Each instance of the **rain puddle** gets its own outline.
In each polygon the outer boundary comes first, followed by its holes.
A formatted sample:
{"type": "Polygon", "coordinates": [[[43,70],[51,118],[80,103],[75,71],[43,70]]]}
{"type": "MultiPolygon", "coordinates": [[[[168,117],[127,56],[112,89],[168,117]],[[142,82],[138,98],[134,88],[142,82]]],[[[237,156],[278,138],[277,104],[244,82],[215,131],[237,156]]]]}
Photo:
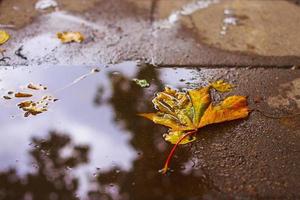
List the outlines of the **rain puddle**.
{"type": "Polygon", "coordinates": [[[219,2],[219,0],[209,0],[205,1],[198,0],[191,2],[184,5],[179,9],[171,13],[166,20],[161,20],[155,23],[154,27],[159,28],[170,28],[184,16],[188,16],[202,9],[204,9],[208,7],[212,4],[220,3],[219,2]]]}
{"type": "Polygon", "coordinates": [[[230,28],[234,26],[243,25],[243,21],[249,18],[245,15],[239,15],[235,14],[235,10],[233,9],[226,8],[225,10],[224,8],[224,17],[220,33],[221,36],[225,36],[230,28]]]}
{"type": "Polygon", "coordinates": [[[110,66],[101,65],[96,67],[76,66],[56,66],[5,68],[1,68],[0,75],[1,110],[0,115],[1,131],[0,138],[1,142],[0,151],[0,199],[137,199],[210,199],[219,194],[210,184],[209,180],[200,169],[195,168],[189,151],[190,145],[181,148],[172,162],[173,173],[167,175],[161,175],[158,171],[162,166],[171,146],[163,140],[162,135],[166,129],[137,116],[137,113],[154,110],[151,101],[156,92],[162,89],[166,84],[178,88],[199,86],[197,83],[206,84],[209,79],[210,75],[206,74],[205,81],[200,78],[198,69],[155,68],[150,66],[140,66],[133,62],[127,62],[110,66]],[[27,112],[19,105],[25,101],[34,102],[33,106],[43,105],[44,111],[35,115],[27,112]],[[142,88],[136,81],[141,80],[150,84],[142,88]],[[46,96],[48,97],[46,103],[37,103],[46,96]],[[25,93],[31,95],[15,95],[25,93]]]}
{"type": "Polygon", "coordinates": [[[234,26],[238,24],[238,18],[237,18],[233,15],[234,11],[230,9],[225,9],[224,12],[224,16],[223,23],[220,33],[221,35],[225,35],[229,26],[234,26]]]}

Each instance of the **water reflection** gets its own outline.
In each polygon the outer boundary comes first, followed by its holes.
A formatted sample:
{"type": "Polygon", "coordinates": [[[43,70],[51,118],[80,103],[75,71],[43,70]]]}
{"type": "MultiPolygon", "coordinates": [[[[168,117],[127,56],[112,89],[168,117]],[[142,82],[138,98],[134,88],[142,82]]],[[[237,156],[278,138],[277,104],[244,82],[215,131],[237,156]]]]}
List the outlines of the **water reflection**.
{"type": "Polygon", "coordinates": [[[14,90],[31,82],[41,83],[49,88],[47,92],[59,99],[47,112],[37,116],[24,118],[21,112],[16,106],[17,100],[0,100],[1,109],[0,118],[1,127],[0,166],[1,176],[0,199],[138,199],[196,199],[206,197],[214,197],[216,191],[209,182],[208,178],[201,169],[189,170],[183,169],[182,164],[190,162],[188,145],[182,148],[172,164],[173,169],[177,172],[169,176],[163,176],[157,172],[162,166],[170,146],[164,142],[161,136],[165,129],[136,116],[140,112],[152,110],[151,100],[155,92],[159,90],[166,84],[172,85],[176,87],[183,87],[184,83],[179,80],[183,77],[190,81],[191,74],[198,71],[191,69],[186,69],[179,74],[177,69],[162,69],[158,70],[150,66],[137,66],[132,61],[121,64],[107,67],[100,65],[100,72],[92,75],[72,86],[63,90],[59,90],[92,69],[85,67],[51,67],[31,68],[23,67],[16,69],[0,70],[0,92],[4,93],[10,90],[14,90]],[[133,78],[146,79],[152,84],[150,88],[141,88],[132,81],[133,78]]]}
{"type": "Polygon", "coordinates": [[[18,173],[16,168],[12,167],[4,171],[0,172],[0,177],[1,181],[0,186],[0,199],[76,199],[76,192],[78,188],[79,180],[78,178],[66,172],[66,166],[76,168],[79,166],[88,162],[88,154],[91,147],[84,145],[73,145],[69,136],[52,130],[47,137],[47,139],[41,139],[35,137],[31,139],[33,148],[29,152],[31,158],[33,171],[21,176],[18,173]],[[62,156],[61,151],[65,148],[69,148],[72,153],[68,156],[62,156]]]}

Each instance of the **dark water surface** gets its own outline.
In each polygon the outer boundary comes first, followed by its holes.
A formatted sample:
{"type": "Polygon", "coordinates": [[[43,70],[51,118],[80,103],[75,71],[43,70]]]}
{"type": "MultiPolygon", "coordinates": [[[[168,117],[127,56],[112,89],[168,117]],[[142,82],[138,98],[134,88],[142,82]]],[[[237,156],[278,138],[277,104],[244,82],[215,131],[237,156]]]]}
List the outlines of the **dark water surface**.
{"type": "MultiPolygon", "coordinates": [[[[94,67],[73,66],[63,67],[35,67],[1,68],[0,73],[0,90],[1,94],[0,107],[0,142],[0,199],[39,199],[131,199],[135,200],[148,199],[211,199],[217,194],[201,170],[193,168],[193,161],[190,157],[189,146],[180,148],[171,165],[174,172],[167,176],[161,175],[158,171],[162,166],[171,146],[163,140],[162,135],[166,129],[142,118],[136,116],[137,113],[154,111],[151,101],[157,91],[162,90],[165,84],[178,88],[189,88],[197,86],[193,82],[204,84],[204,80],[200,81],[198,76],[200,71],[196,69],[156,68],[149,66],[139,66],[134,62],[127,62],[110,66],[98,66],[100,73],[89,73],[94,67]],[[25,100],[36,100],[45,95],[50,95],[60,100],[48,104],[48,111],[35,116],[24,117],[24,111],[18,108],[17,104],[25,100]],[[32,93],[33,97],[24,99],[14,98],[8,100],[1,98],[10,91],[15,92],[19,91],[32,93]],[[30,83],[46,85],[48,90],[33,91],[25,87],[30,83]],[[131,80],[135,78],[145,79],[152,85],[148,88],[142,88],[131,80]]],[[[211,74],[206,74],[205,79],[209,80],[211,74]]]]}

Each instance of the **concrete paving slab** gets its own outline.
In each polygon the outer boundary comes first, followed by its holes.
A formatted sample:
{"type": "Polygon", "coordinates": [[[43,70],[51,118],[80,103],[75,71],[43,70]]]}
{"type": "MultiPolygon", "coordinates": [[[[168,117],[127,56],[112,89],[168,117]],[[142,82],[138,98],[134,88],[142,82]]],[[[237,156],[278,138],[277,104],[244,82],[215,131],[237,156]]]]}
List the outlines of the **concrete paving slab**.
{"type": "Polygon", "coordinates": [[[33,199],[41,199],[54,193],[69,199],[102,199],[118,195],[119,199],[147,200],[196,199],[300,199],[300,159],[300,123],[299,119],[300,69],[256,68],[177,68],[164,68],[137,65],[133,62],[126,62],[121,64],[108,66],[100,65],[96,74],[91,66],[21,66],[17,68],[9,67],[0,69],[0,88],[1,96],[0,103],[1,141],[5,141],[0,147],[0,199],[20,199],[30,193],[33,199]],[[157,172],[162,166],[172,146],[163,139],[166,128],[138,116],[137,113],[152,112],[154,108],[151,101],[155,94],[165,86],[184,90],[200,87],[219,79],[228,81],[236,86],[232,92],[222,94],[212,91],[213,102],[217,103],[228,95],[245,95],[252,111],[248,118],[217,124],[201,128],[197,134],[197,140],[186,145],[179,146],[170,164],[172,171],[167,177],[157,172]],[[22,101],[37,101],[46,94],[60,100],[54,102],[50,101],[45,112],[35,116],[24,117],[25,111],[16,106],[22,101]],[[23,99],[16,98],[8,99],[3,98],[10,91],[15,92],[26,91],[34,96],[23,99]],[[65,154],[59,152],[79,145],[84,146],[86,150],[78,157],[78,152],[69,151],[65,154]],[[26,87],[29,83],[41,84],[47,86],[47,90],[31,90],[26,87]],[[150,83],[150,87],[142,88],[133,81],[134,78],[145,79],[150,83]],[[78,186],[71,184],[73,179],[79,182],[78,186]],[[55,187],[57,182],[65,187],[55,187]],[[115,190],[106,190],[107,187],[115,190]]]}
{"type": "Polygon", "coordinates": [[[254,110],[249,118],[236,127],[234,122],[230,125],[226,127],[221,126],[209,127],[201,132],[199,142],[194,147],[193,151],[196,158],[195,165],[199,167],[199,173],[204,171],[206,174],[219,189],[226,194],[230,194],[234,197],[238,196],[242,198],[259,199],[297,199],[300,195],[298,192],[300,187],[296,180],[299,179],[299,165],[297,157],[299,156],[299,136],[300,132],[299,115],[300,110],[299,103],[300,92],[299,88],[300,78],[299,70],[262,69],[261,69],[224,71],[231,75],[230,77],[236,80],[237,88],[237,93],[248,94],[251,106],[254,110]]]}
{"type": "Polygon", "coordinates": [[[254,0],[252,1],[238,0],[232,1],[221,1],[220,3],[212,5],[208,8],[202,11],[195,12],[190,16],[199,34],[200,40],[209,45],[226,50],[247,52],[261,55],[272,56],[279,56],[290,55],[299,56],[300,52],[299,48],[300,44],[299,34],[300,30],[300,7],[287,1],[275,1],[269,0],[264,1],[254,0]]]}
{"type": "MultiPolygon", "coordinates": [[[[0,6],[0,16],[2,27],[12,35],[11,40],[2,46],[6,51],[5,55],[11,59],[2,60],[1,65],[30,65],[53,64],[67,65],[80,64],[114,63],[126,60],[141,60],[158,65],[238,66],[291,66],[300,64],[300,59],[293,45],[297,45],[297,40],[290,42],[295,36],[295,31],[290,31],[290,37],[283,37],[278,44],[266,45],[265,39],[256,40],[259,51],[247,51],[242,44],[234,49],[223,46],[214,45],[220,40],[214,39],[214,44],[211,43],[213,39],[199,40],[202,29],[194,29],[206,20],[205,14],[222,10],[226,3],[219,3],[215,0],[207,1],[203,5],[203,1],[196,1],[196,9],[192,6],[194,2],[180,1],[176,3],[169,1],[123,1],[117,0],[113,1],[99,0],[78,3],[73,1],[64,0],[58,1],[58,7],[36,12],[34,8],[36,1],[29,1],[26,5],[17,0],[10,1],[2,0],[0,6]],[[83,44],[61,44],[57,39],[55,34],[60,31],[81,31],[87,38],[83,44]],[[276,46],[281,50],[272,51],[266,56],[261,56],[262,48],[271,49],[276,46]],[[22,58],[14,53],[22,47],[22,52],[27,59],[22,58]],[[282,51],[287,48],[286,44],[291,44],[291,50],[282,51]],[[192,14],[186,17],[180,12],[192,14]],[[196,16],[197,24],[192,20],[196,16]],[[162,18],[156,17],[161,15],[162,18]]],[[[281,3],[287,8],[291,7],[296,12],[299,8],[293,3],[281,3]]],[[[241,43],[240,33],[234,36],[236,42],[241,43]]],[[[220,20],[220,13],[210,19],[217,21],[220,20]]],[[[278,36],[283,35],[286,30],[282,27],[279,31],[278,36]]],[[[207,33],[214,30],[214,26],[207,26],[207,33]]],[[[257,27],[262,27],[261,21],[257,20],[257,27]]],[[[271,19],[277,19],[271,16],[276,14],[270,13],[271,19]]],[[[297,15],[292,19],[297,21],[297,15]]]]}
{"type": "MultiPolygon", "coordinates": [[[[137,149],[142,149],[149,154],[146,158],[134,162],[135,170],[122,172],[122,188],[125,196],[129,191],[133,199],[145,199],[144,193],[149,193],[159,199],[193,197],[197,188],[199,198],[233,197],[255,199],[260,198],[295,199],[299,198],[300,185],[299,162],[299,115],[294,115],[300,112],[299,71],[298,67],[300,63],[298,29],[300,7],[290,1],[209,1],[128,0],[99,0],[83,1],[57,0],[59,6],[38,12],[34,7],[37,0],[0,0],[0,28],[10,32],[12,39],[2,46],[6,51],[4,55],[10,58],[0,62],[1,66],[14,65],[12,66],[29,65],[27,70],[39,65],[94,65],[120,62],[126,60],[140,60],[160,66],[173,66],[173,69],[148,67],[145,73],[141,70],[136,76],[140,76],[160,74],[160,77],[152,77],[157,87],[167,84],[177,84],[181,87],[190,87],[202,84],[209,79],[223,79],[233,81],[238,87],[234,92],[249,96],[250,105],[254,110],[249,118],[243,121],[208,127],[203,130],[195,144],[182,149],[186,157],[173,160],[175,164],[174,169],[183,173],[163,178],[155,172],[164,158],[161,154],[167,148],[160,143],[156,148],[162,129],[154,129],[152,124],[136,123],[137,103],[132,101],[133,97],[138,98],[131,87],[131,80],[119,77],[114,80],[114,89],[119,89],[116,99],[123,98],[121,103],[112,97],[111,102],[115,108],[116,115],[128,125],[129,131],[133,132],[132,146],[137,149]],[[62,44],[56,37],[56,33],[62,31],[81,31],[87,38],[82,44],[62,44]],[[140,142],[138,137],[141,130],[145,130],[150,140],[140,142]],[[180,69],[175,66],[195,66],[190,74],[188,68],[180,69]],[[159,164],[151,162],[154,153],[158,158],[159,164]],[[194,186],[182,192],[182,187],[189,184],[194,186]],[[145,176],[145,161],[148,181],[139,178],[145,176]],[[223,66],[246,67],[242,69],[233,68],[224,68],[223,66]],[[136,182],[137,187],[131,187],[133,178],[136,182]],[[169,190],[170,183],[178,183],[169,190]],[[248,66],[262,66],[265,68],[252,68],[248,66]],[[152,137],[150,131],[160,134],[152,137]],[[220,31],[226,31],[221,38],[220,31]],[[125,89],[123,96],[118,94],[125,89]],[[279,67],[290,67],[283,70],[279,67]],[[180,168],[184,161],[184,169],[180,168]],[[129,103],[125,107],[123,102],[129,103]],[[128,112],[132,118],[128,119],[128,112]],[[188,157],[194,162],[189,162],[188,157]],[[200,67],[212,67],[206,69],[200,67]]],[[[156,90],[150,88],[148,96],[140,96],[143,104],[151,98],[156,90]]]]}

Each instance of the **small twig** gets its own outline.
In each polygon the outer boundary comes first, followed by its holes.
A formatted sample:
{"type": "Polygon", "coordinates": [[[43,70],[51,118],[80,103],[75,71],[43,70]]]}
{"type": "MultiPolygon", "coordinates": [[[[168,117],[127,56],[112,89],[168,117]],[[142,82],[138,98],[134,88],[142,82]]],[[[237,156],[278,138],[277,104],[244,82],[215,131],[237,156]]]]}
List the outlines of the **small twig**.
{"type": "Polygon", "coordinates": [[[56,93],[61,92],[61,91],[73,86],[74,85],[91,75],[99,72],[100,70],[97,68],[95,68],[90,71],[90,72],[83,75],[75,79],[75,80],[61,88],[53,92],[56,93]]]}
{"type": "Polygon", "coordinates": [[[0,62],[6,62],[7,58],[9,61],[11,58],[4,55],[4,53],[7,51],[4,49],[0,48],[0,53],[2,57],[0,60],[0,62]]]}
{"type": "Polygon", "coordinates": [[[15,52],[15,56],[16,55],[21,58],[25,60],[29,60],[28,59],[27,57],[23,55],[22,51],[23,49],[23,44],[22,46],[18,48],[15,52]]]}
{"type": "Polygon", "coordinates": [[[300,115],[300,113],[296,113],[283,116],[275,116],[271,114],[267,113],[264,113],[266,112],[259,109],[256,108],[251,111],[256,111],[263,115],[264,116],[268,118],[275,119],[290,118],[296,117],[296,116],[300,115]]]}
{"type": "Polygon", "coordinates": [[[0,62],[6,62],[6,60],[12,60],[10,59],[12,58],[8,57],[3,56],[0,60],[0,62]]]}

